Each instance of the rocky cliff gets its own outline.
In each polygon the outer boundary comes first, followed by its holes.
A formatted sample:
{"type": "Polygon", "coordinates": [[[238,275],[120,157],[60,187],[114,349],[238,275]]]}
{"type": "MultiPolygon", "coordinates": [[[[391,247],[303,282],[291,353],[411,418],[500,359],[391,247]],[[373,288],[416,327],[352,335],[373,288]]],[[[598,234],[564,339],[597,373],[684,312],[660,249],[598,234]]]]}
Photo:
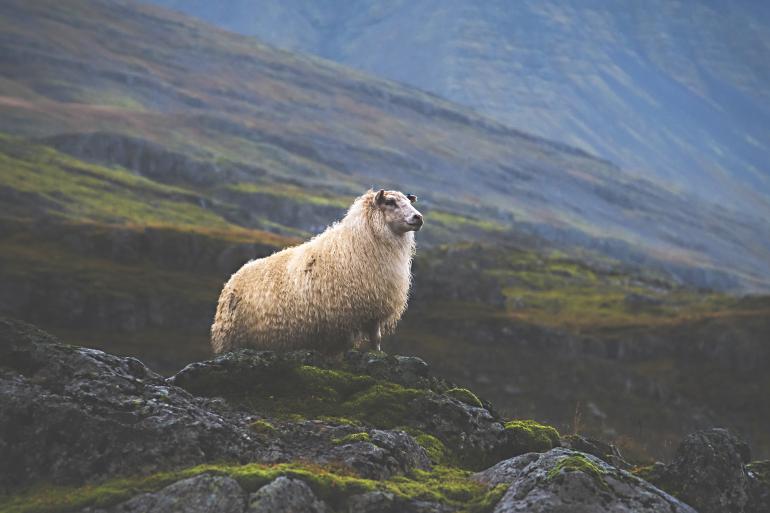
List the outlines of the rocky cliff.
{"type": "Polygon", "coordinates": [[[571,511],[766,512],[769,495],[767,462],[751,463],[749,448],[725,430],[704,431],[686,438],[672,463],[634,469],[613,446],[574,435],[562,436],[553,428],[530,420],[502,418],[489,403],[433,374],[421,358],[352,351],[334,359],[307,350],[283,354],[244,350],[190,365],[166,379],[134,358],[114,356],[97,350],[65,345],[29,324],[5,319],[0,326],[0,512],[63,511],[329,512],[571,511]]]}

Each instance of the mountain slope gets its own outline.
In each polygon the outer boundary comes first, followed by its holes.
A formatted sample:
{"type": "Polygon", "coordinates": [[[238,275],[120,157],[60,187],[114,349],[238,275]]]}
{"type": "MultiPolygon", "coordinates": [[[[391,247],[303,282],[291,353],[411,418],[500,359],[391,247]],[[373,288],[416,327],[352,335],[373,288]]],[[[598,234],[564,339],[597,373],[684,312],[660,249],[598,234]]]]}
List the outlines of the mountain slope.
{"type": "MultiPolygon", "coordinates": [[[[319,60],[280,51],[156,8],[128,2],[80,1],[70,3],[9,1],[0,5],[3,33],[0,43],[0,130],[34,138],[81,158],[120,166],[168,184],[193,188],[209,207],[239,224],[272,230],[288,223],[264,203],[265,191],[275,196],[294,190],[303,201],[309,192],[339,209],[368,186],[379,185],[417,191],[435,222],[434,241],[473,237],[480,233],[533,232],[560,243],[587,245],[629,261],[662,264],[681,276],[708,285],[762,289],[770,284],[770,227],[732,212],[624,175],[616,167],[580,151],[515,131],[436,97],[389,82],[377,80],[319,60]]],[[[306,233],[319,229],[318,224],[299,226],[306,233]]]]}
{"type": "Polygon", "coordinates": [[[633,171],[728,204],[758,218],[770,214],[770,62],[770,10],[764,2],[711,0],[697,3],[665,0],[637,3],[536,0],[475,2],[468,0],[408,2],[275,0],[230,0],[223,2],[152,0],[235,31],[256,36],[280,47],[312,53],[381,76],[413,85],[471,107],[502,122],[548,138],[563,141],[609,159],[633,171]]]}

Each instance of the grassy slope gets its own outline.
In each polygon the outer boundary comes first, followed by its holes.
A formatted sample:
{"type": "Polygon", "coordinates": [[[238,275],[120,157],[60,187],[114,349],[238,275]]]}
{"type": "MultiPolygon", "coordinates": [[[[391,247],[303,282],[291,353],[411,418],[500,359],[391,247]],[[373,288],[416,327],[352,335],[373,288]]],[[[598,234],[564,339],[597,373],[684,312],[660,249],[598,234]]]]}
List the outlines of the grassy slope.
{"type": "MultiPolygon", "coordinates": [[[[7,37],[2,43],[3,73],[0,77],[0,129],[30,136],[107,132],[137,137],[200,161],[240,170],[219,177],[221,187],[211,193],[220,197],[233,186],[255,197],[251,185],[281,189],[287,182],[303,188],[321,188],[323,196],[350,198],[372,184],[410,189],[444,211],[443,222],[452,227],[440,235],[445,239],[458,231],[474,235],[491,227],[536,229],[554,239],[589,243],[585,236],[611,241],[601,250],[664,261],[668,266],[703,267],[709,271],[700,277],[726,285],[763,286],[769,249],[743,220],[729,212],[682,198],[679,194],[628,178],[614,166],[572,149],[519,133],[433,96],[392,83],[377,80],[319,60],[270,49],[257,43],[154,8],[89,0],[71,3],[13,1],[0,6],[0,22],[7,37]],[[472,223],[454,222],[456,214],[472,223]]],[[[268,228],[281,221],[269,217],[255,227],[268,228]]]]}

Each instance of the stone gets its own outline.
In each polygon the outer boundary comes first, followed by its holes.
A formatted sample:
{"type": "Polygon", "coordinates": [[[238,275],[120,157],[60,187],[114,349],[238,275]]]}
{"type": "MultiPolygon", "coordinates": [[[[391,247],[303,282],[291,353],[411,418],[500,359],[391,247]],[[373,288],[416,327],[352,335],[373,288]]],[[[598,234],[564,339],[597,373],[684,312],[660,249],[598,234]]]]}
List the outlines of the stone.
{"type": "Polygon", "coordinates": [[[673,460],[670,464],[653,469],[648,478],[652,482],[683,500],[695,508],[701,513],[731,512],[738,513],[753,511],[752,498],[752,483],[745,465],[750,460],[750,452],[747,445],[725,429],[715,428],[694,433],[687,436],[677,449],[673,460]]]}
{"type": "Polygon", "coordinates": [[[594,456],[564,448],[556,448],[544,453],[529,453],[503,461],[475,475],[475,479],[490,486],[511,483],[509,488],[495,508],[494,513],[526,512],[531,513],[593,513],[599,511],[610,513],[696,513],[691,507],[645,481],[627,472],[614,467],[594,456]]]}
{"type": "Polygon", "coordinates": [[[577,435],[568,435],[561,438],[561,446],[593,455],[616,467],[624,470],[628,470],[632,467],[628,462],[624,460],[618,449],[615,445],[597,440],[577,435]]]}
{"type": "Polygon", "coordinates": [[[257,457],[262,447],[249,430],[222,412],[213,412],[207,399],[195,398],[183,390],[168,384],[136,359],[110,355],[98,350],[68,346],[59,343],[51,336],[24,323],[0,318],[0,441],[0,490],[18,487],[40,481],[72,485],[123,474],[148,473],[218,460],[240,461],[257,457]]]}
{"type": "Polygon", "coordinates": [[[142,494],[106,510],[105,513],[242,513],[246,506],[246,495],[237,482],[232,478],[203,474],[193,477],[178,481],[154,493],[142,494]]]}
{"type": "Polygon", "coordinates": [[[302,481],[281,476],[249,496],[248,513],[326,513],[330,511],[327,505],[316,497],[310,487],[302,481]]]}

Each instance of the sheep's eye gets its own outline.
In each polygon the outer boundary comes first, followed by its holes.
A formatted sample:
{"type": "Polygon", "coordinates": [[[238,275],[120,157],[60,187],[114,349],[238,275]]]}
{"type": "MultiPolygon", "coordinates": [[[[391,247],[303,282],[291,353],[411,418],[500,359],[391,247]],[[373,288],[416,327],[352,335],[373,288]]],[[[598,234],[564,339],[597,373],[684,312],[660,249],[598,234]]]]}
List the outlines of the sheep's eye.
{"type": "Polygon", "coordinates": [[[396,205],[396,201],[393,199],[386,199],[385,202],[386,205],[390,206],[394,206],[396,205]]]}

